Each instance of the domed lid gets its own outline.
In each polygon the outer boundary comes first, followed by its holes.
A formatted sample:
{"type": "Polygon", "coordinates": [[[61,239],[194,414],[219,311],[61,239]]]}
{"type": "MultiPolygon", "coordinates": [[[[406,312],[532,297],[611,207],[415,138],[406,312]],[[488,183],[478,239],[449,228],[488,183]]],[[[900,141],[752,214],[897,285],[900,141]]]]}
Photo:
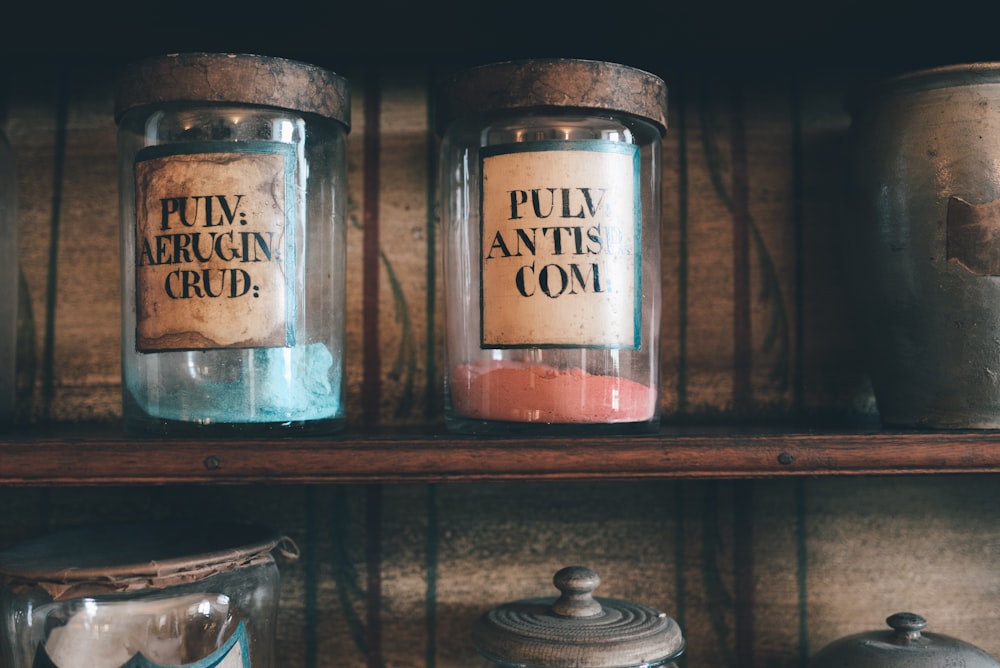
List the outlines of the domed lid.
{"type": "Polygon", "coordinates": [[[557,572],[552,580],[562,595],[556,599],[528,599],[502,605],[484,614],[473,627],[473,641],[478,651],[487,658],[499,664],[537,667],[620,668],[661,665],[680,656],[685,648],[685,642],[678,624],[664,613],[641,604],[615,599],[593,597],[592,592],[601,584],[597,572],[582,566],[569,566],[557,572]]]}
{"type": "Polygon", "coordinates": [[[967,668],[996,668],[1000,665],[995,658],[972,644],[944,635],[932,633],[922,633],[928,622],[917,614],[904,612],[891,615],[886,620],[891,629],[851,635],[832,642],[815,655],[809,664],[809,668],[837,668],[847,665],[856,668],[949,668],[955,666],[967,668]]]}

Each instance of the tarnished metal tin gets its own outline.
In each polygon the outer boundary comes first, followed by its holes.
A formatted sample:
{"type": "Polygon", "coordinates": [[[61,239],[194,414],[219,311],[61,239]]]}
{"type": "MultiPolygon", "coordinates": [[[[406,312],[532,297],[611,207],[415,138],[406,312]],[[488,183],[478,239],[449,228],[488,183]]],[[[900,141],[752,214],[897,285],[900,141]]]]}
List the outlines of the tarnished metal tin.
{"type": "Polygon", "coordinates": [[[169,103],[231,103],[263,106],[314,114],[333,119],[350,129],[350,87],[345,78],[318,66],[286,59],[248,54],[206,53],[184,53],[155,57],[135,62],[121,71],[117,84],[114,115],[116,122],[131,108],[169,103]]]}
{"type": "Polygon", "coordinates": [[[599,61],[572,59],[537,59],[531,60],[502,62],[466,69],[454,75],[442,83],[443,94],[438,97],[437,126],[441,133],[456,118],[477,116],[505,111],[554,110],[554,109],[622,113],[649,120],[665,132],[667,127],[667,87],[660,78],[650,73],[630,66],[599,61]]]}
{"type": "Polygon", "coordinates": [[[847,665],[853,668],[951,668],[960,666],[964,668],[997,668],[1000,664],[996,659],[981,649],[969,643],[946,635],[923,632],[928,622],[917,614],[903,612],[892,615],[885,620],[892,630],[881,630],[850,635],[832,642],[817,653],[808,664],[809,668],[840,668],[847,665]]]}
{"type": "Polygon", "coordinates": [[[848,108],[852,117],[845,206],[842,217],[847,274],[882,422],[891,425],[937,428],[1000,428],[1000,63],[979,63],[915,71],[879,82],[849,97],[848,108]]]}
{"type": "Polygon", "coordinates": [[[600,585],[600,578],[593,570],[580,566],[570,566],[556,573],[552,581],[562,594],[557,598],[528,599],[502,605],[487,612],[473,626],[473,640],[478,651],[492,662],[502,666],[601,668],[623,668],[637,666],[667,666],[683,654],[686,645],[681,630],[675,621],[664,613],[642,604],[616,599],[592,597],[592,592],[600,585]]]}

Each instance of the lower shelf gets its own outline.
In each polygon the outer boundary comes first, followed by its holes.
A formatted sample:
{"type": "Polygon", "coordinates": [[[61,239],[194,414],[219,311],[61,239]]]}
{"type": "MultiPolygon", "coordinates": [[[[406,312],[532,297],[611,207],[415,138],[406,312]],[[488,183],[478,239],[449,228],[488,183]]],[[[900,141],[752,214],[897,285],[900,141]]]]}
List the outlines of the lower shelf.
{"type": "Polygon", "coordinates": [[[614,437],[561,437],[529,438],[457,436],[438,428],[419,427],[386,431],[350,431],[333,437],[248,439],[130,438],[114,425],[60,425],[0,436],[0,485],[47,485],[193,484],[423,482],[533,480],[610,480],[674,478],[758,478],[792,476],[865,475],[1000,472],[1000,432],[938,432],[871,429],[823,431],[728,427],[664,428],[654,434],[614,437]]]}

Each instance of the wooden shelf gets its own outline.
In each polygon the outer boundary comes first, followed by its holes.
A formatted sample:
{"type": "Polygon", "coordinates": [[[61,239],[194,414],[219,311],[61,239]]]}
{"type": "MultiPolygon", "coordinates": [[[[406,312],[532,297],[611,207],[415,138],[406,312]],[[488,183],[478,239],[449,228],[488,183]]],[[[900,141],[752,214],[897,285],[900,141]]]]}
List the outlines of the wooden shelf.
{"type": "Polygon", "coordinates": [[[449,434],[440,429],[418,428],[372,433],[349,432],[333,437],[206,440],[184,437],[135,440],[112,426],[63,426],[0,438],[0,484],[25,486],[62,485],[197,484],[422,482],[667,479],[674,478],[758,478],[799,476],[978,473],[1000,472],[1000,432],[936,432],[869,429],[823,431],[758,428],[665,428],[654,434],[624,437],[550,437],[527,440],[521,437],[468,437],[449,434]]]}

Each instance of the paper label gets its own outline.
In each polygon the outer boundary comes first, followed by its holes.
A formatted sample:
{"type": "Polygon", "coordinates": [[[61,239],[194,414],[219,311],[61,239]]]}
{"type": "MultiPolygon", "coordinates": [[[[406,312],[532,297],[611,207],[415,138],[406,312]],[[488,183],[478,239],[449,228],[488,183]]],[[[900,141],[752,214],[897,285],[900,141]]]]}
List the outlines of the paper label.
{"type": "Polygon", "coordinates": [[[641,215],[639,146],[597,140],[536,142],[492,146],[482,149],[481,270],[481,348],[564,347],[638,349],[641,338],[641,215]]]}
{"type": "Polygon", "coordinates": [[[293,145],[263,141],[220,151],[218,144],[151,147],[140,152],[135,162],[136,204],[136,349],[141,352],[196,349],[293,346],[294,307],[292,234],[295,214],[293,145]]]}

